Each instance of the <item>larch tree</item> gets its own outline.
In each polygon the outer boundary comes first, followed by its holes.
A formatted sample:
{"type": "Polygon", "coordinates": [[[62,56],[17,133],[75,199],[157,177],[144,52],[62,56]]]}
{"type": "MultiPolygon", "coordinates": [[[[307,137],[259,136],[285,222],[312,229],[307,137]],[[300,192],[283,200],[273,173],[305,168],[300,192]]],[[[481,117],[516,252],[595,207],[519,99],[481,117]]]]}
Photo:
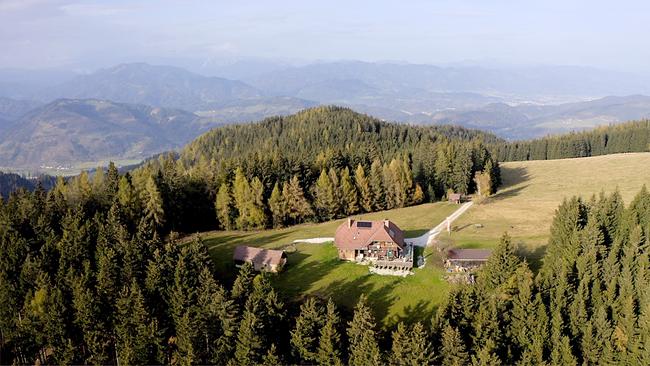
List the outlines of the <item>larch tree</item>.
{"type": "Polygon", "coordinates": [[[359,193],[359,204],[361,208],[364,212],[372,212],[373,208],[373,199],[372,192],[369,180],[362,165],[360,163],[355,170],[354,177],[358,193],[359,193]]]}
{"type": "Polygon", "coordinates": [[[283,226],[286,218],[287,212],[287,204],[282,194],[279,183],[277,182],[275,183],[268,201],[269,208],[271,212],[272,218],[273,227],[277,228],[283,226]]]}
{"type": "Polygon", "coordinates": [[[344,206],[344,213],[348,216],[356,214],[359,211],[358,194],[356,187],[351,178],[349,170],[346,166],[341,172],[340,185],[342,202],[344,206]]]}
{"type": "Polygon", "coordinates": [[[161,227],[165,220],[164,215],[162,198],[153,177],[149,177],[143,192],[144,214],[145,212],[144,218],[152,227],[157,228],[161,227]]]}
{"type": "Polygon", "coordinates": [[[233,218],[234,210],[230,187],[227,183],[223,183],[219,188],[216,198],[215,204],[215,208],[219,225],[222,229],[229,230],[233,229],[233,218]]]}

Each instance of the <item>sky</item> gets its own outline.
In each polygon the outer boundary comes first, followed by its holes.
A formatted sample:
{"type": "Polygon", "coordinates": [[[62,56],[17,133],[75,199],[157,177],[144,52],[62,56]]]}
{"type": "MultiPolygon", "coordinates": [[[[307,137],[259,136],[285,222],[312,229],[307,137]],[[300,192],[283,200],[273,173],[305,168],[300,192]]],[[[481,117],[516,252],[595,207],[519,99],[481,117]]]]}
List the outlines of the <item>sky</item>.
{"type": "Polygon", "coordinates": [[[93,68],[110,66],[117,63],[141,61],[159,63],[169,60],[191,59],[200,62],[230,62],[234,60],[263,59],[303,62],[337,60],[390,61],[432,64],[467,62],[480,64],[537,65],[579,65],[650,74],[650,1],[550,0],[539,1],[473,0],[384,1],[380,0],[274,1],[119,0],[103,1],[57,0],[0,0],[0,68],[93,68]]]}

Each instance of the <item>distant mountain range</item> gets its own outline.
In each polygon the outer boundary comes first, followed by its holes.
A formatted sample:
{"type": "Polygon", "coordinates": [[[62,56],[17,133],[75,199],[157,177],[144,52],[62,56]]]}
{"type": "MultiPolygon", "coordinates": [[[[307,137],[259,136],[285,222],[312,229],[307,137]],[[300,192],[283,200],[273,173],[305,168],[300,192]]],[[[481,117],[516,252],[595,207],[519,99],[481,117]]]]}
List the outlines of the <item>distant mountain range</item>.
{"type": "Polygon", "coordinates": [[[337,104],[383,119],[416,124],[453,124],[490,131],[509,139],[525,138],[650,117],[650,97],[639,94],[650,94],[650,81],[638,76],[581,67],[542,67],[495,69],[465,66],[453,67],[391,63],[332,62],[296,67],[289,66],[269,68],[269,72],[246,72],[243,66],[238,66],[236,74],[241,80],[205,76],[172,66],[155,66],[143,63],[123,64],[79,76],[59,70],[30,73],[18,70],[0,70],[0,166],[20,167],[93,162],[109,159],[141,159],[162,151],[175,148],[213,127],[226,123],[240,123],[259,120],[272,115],[286,115],[321,104],[337,104]]]}

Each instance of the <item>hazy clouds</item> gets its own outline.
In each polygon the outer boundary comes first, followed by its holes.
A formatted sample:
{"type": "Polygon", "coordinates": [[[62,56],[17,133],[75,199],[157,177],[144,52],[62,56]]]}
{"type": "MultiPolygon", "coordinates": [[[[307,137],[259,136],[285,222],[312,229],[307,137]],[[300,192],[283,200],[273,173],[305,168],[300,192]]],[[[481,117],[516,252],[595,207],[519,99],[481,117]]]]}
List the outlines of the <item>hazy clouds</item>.
{"type": "Polygon", "coordinates": [[[551,0],[539,2],[491,0],[459,1],[325,1],[317,3],[310,1],[195,1],[189,0],[143,1],[0,0],[0,67],[99,67],[121,62],[190,58],[195,59],[232,59],[254,57],[309,60],[322,59],[396,60],[423,63],[441,63],[469,60],[527,64],[536,63],[590,65],[623,70],[650,72],[646,65],[650,54],[650,43],[647,26],[650,22],[650,3],[646,1],[569,1],[551,0]]]}

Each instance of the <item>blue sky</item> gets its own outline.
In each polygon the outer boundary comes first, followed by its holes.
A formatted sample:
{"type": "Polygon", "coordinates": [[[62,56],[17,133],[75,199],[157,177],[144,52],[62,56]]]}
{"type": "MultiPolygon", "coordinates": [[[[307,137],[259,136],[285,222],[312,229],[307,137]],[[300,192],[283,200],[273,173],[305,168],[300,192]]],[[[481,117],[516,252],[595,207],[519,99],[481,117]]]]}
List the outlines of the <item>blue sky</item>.
{"type": "Polygon", "coordinates": [[[197,60],[226,60],[262,58],[306,61],[317,60],[333,60],[400,61],[437,64],[470,61],[485,63],[586,65],[625,71],[650,73],[650,1],[572,1],[568,0],[524,1],[487,0],[373,1],[219,1],[163,0],[154,1],[0,0],[0,67],[96,67],[125,62],[189,58],[197,60]]]}

